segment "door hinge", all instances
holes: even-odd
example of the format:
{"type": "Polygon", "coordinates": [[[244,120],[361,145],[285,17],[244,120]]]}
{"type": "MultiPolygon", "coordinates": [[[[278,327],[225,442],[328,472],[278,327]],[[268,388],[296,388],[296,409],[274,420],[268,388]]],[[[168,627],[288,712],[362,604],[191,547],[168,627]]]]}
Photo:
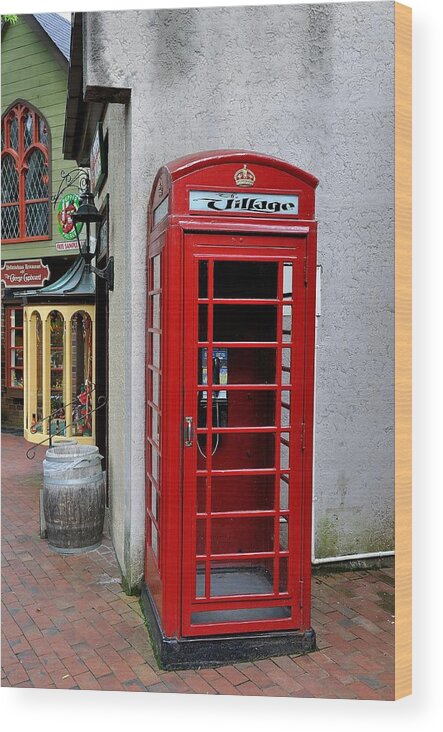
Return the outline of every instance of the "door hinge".
{"type": "Polygon", "coordinates": [[[306,445],[305,440],[305,424],[303,421],[301,424],[301,450],[305,450],[306,445]]]}

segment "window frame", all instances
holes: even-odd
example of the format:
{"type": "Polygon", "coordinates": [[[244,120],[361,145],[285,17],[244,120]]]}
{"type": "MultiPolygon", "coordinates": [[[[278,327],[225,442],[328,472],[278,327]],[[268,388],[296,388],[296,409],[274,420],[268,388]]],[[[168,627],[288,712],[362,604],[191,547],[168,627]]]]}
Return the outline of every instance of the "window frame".
{"type": "MultiPolygon", "coordinates": [[[[22,99],[16,99],[2,115],[1,121],[4,145],[1,150],[1,162],[8,155],[13,159],[18,176],[19,237],[14,238],[1,238],[2,245],[6,245],[27,242],[47,241],[52,239],[52,219],[51,210],[52,172],[51,158],[52,146],[51,131],[46,117],[32,104],[22,99]],[[26,199],[25,195],[26,175],[28,168],[28,159],[35,150],[40,150],[44,157],[48,173],[48,195],[47,202],[48,234],[33,236],[26,236],[26,204],[44,202],[47,199],[26,199]],[[24,121],[29,111],[33,116],[33,143],[25,149],[24,142],[24,121]],[[10,136],[9,123],[14,115],[18,121],[18,151],[10,146],[10,136]],[[38,141],[36,118],[40,118],[46,127],[47,139],[46,145],[38,141]]],[[[2,202],[1,209],[10,205],[2,202]]]]}
{"type": "Polygon", "coordinates": [[[24,339],[25,335],[24,324],[24,310],[23,306],[17,306],[5,306],[5,340],[6,386],[7,388],[16,390],[23,391],[24,387],[24,376],[25,372],[24,355],[24,339]],[[18,349],[22,351],[22,358],[23,366],[13,367],[11,364],[11,355],[13,350],[17,350],[17,346],[12,346],[12,333],[16,331],[22,331],[22,346],[18,349]],[[11,326],[11,314],[16,311],[22,311],[22,326],[11,326]],[[12,371],[21,369],[22,375],[22,385],[17,385],[12,383],[12,371]]]}

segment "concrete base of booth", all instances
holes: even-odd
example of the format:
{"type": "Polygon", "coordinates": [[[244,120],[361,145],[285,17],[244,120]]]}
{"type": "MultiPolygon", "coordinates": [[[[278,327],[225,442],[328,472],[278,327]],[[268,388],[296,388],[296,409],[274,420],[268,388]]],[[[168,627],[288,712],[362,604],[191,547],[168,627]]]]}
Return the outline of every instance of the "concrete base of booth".
{"type": "Polygon", "coordinates": [[[163,633],[158,615],[148,589],[143,583],[141,594],[141,603],[151,636],[157,659],[161,668],[170,670],[209,667],[244,661],[256,660],[281,655],[306,653],[316,650],[316,639],[315,632],[312,628],[307,631],[272,631],[238,634],[230,636],[224,635],[187,638],[167,638],[163,633]]]}

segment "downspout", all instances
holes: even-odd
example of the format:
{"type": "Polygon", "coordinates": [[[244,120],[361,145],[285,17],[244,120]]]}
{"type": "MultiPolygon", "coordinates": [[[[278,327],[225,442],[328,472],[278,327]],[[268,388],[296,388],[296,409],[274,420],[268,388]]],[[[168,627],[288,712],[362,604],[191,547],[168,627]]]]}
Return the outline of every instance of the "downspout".
{"type": "MultiPolygon", "coordinates": [[[[396,555],[393,550],[388,551],[361,553],[320,558],[315,558],[315,506],[316,502],[315,489],[315,429],[314,427],[313,441],[313,473],[312,477],[313,483],[312,516],[311,549],[311,564],[315,565],[331,563],[343,561],[353,561],[392,556],[396,555]]],[[[314,386],[316,383],[317,356],[318,344],[318,323],[321,316],[321,283],[322,265],[317,265],[316,280],[316,309],[315,332],[314,378],[314,386]]],[[[316,390],[314,387],[314,425],[315,427],[316,401],[316,390]]]]}

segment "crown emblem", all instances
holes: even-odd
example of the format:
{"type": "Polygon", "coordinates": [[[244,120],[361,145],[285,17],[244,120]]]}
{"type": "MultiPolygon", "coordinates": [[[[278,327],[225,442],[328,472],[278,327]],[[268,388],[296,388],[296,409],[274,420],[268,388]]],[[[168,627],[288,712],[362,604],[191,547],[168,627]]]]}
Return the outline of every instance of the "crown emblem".
{"type": "Polygon", "coordinates": [[[234,175],[234,179],[237,186],[242,187],[248,187],[252,186],[255,182],[255,176],[253,172],[247,168],[245,163],[242,168],[237,171],[234,175]]]}

